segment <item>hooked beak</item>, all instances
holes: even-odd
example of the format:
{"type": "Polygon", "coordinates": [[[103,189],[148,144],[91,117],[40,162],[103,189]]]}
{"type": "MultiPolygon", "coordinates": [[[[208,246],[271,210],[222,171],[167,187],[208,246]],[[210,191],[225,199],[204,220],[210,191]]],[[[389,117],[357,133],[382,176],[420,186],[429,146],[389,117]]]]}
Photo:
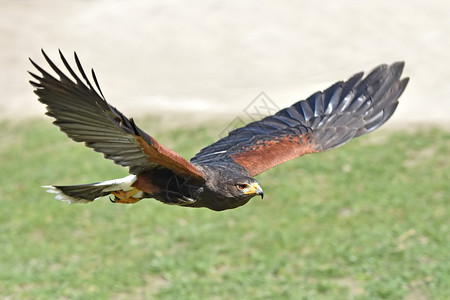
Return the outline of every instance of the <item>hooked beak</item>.
{"type": "Polygon", "coordinates": [[[262,199],[264,196],[264,195],[263,191],[261,187],[258,183],[255,183],[247,189],[249,190],[244,193],[247,194],[260,195],[262,199]]]}

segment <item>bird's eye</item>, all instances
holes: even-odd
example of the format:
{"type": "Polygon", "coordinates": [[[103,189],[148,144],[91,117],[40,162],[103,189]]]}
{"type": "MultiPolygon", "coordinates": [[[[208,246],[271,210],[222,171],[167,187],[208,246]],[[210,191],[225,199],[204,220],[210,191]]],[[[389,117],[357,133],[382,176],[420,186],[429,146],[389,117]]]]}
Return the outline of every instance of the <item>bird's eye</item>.
{"type": "Polygon", "coordinates": [[[249,186],[246,184],[237,184],[237,188],[240,190],[243,190],[247,188],[249,186]]]}

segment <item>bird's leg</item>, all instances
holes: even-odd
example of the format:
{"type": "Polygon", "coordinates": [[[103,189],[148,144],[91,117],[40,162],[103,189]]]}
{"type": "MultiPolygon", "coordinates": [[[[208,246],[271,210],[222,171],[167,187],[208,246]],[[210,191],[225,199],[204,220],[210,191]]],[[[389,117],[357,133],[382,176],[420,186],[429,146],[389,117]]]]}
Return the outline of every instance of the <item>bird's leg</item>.
{"type": "Polygon", "coordinates": [[[114,199],[110,199],[112,203],[132,204],[133,204],[141,200],[141,198],[135,198],[131,196],[133,195],[139,191],[137,188],[133,188],[132,190],[128,191],[121,190],[117,191],[112,191],[111,194],[114,195],[114,199]]]}

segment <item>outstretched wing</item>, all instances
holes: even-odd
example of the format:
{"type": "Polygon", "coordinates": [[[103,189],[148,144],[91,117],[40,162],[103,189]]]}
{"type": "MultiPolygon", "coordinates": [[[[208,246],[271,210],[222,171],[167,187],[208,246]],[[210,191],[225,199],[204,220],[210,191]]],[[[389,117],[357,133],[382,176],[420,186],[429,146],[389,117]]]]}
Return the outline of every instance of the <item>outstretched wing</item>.
{"type": "Polygon", "coordinates": [[[237,163],[246,169],[250,176],[254,176],[288,160],[310,153],[328,150],[339,146],[354,138],[372,131],[384,124],[392,115],[398,104],[398,99],[407,85],[408,78],[399,80],[405,63],[397,62],[390,66],[380,65],[363,79],[363,73],[358,73],[345,82],[339,81],[323,92],[317,92],[308,98],[280,111],[275,114],[232,131],[225,137],[200,151],[196,156],[191,159],[192,163],[200,164],[237,163]]]}
{"type": "Polygon", "coordinates": [[[43,55],[50,66],[59,77],[59,80],[48,73],[30,59],[32,63],[43,76],[39,76],[29,72],[38,81],[29,81],[36,88],[35,92],[39,97],[39,101],[47,105],[47,115],[56,119],[53,123],[75,141],[84,143],[95,151],[103,153],[105,157],[120,165],[129,167],[130,173],[137,174],[145,171],[163,167],[171,170],[176,174],[185,177],[193,177],[204,181],[204,174],[181,156],[158,143],[155,139],[145,133],[135,125],[134,121],[126,117],[115,108],[107,103],[92,69],[92,74],[97,90],[93,86],[86,75],[76,54],[75,59],[79,73],[84,81],[74,72],[60,51],[61,59],[74,81],[67,76],[50,60],[43,50],[43,55]]]}

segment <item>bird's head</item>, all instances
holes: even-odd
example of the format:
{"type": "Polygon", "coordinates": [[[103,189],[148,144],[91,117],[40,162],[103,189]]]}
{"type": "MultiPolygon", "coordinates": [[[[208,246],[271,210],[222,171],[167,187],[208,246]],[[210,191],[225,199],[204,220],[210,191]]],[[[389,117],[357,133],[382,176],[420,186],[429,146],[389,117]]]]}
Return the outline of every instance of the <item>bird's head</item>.
{"type": "Polygon", "coordinates": [[[262,199],[264,195],[263,191],[257,180],[253,178],[247,177],[246,177],[232,183],[231,185],[234,186],[230,189],[234,189],[235,195],[236,197],[241,198],[241,197],[245,198],[249,197],[250,198],[256,195],[260,195],[262,199]]]}
{"type": "Polygon", "coordinates": [[[261,196],[263,199],[263,191],[260,185],[256,179],[249,177],[243,176],[235,178],[225,178],[215,186],[217,199],[218,210],[229,209],[244,205],[252,198],[257,195],[261,196]]]}
{"type": "Polygon", "coordinates": [[[204,193],[200,198],[208,201],[201,201],[203,206],[205,206],[214,210],[222,210],[229,209],[244,205],[252,198],[257,195],[263,197],[263,191],[258,181],[255,179],[239,172],[233,172],[233,170],[220,168],[214,168],[212,172],[208,172],[209,174],[208,179],[205,186],[204,193]]]}

